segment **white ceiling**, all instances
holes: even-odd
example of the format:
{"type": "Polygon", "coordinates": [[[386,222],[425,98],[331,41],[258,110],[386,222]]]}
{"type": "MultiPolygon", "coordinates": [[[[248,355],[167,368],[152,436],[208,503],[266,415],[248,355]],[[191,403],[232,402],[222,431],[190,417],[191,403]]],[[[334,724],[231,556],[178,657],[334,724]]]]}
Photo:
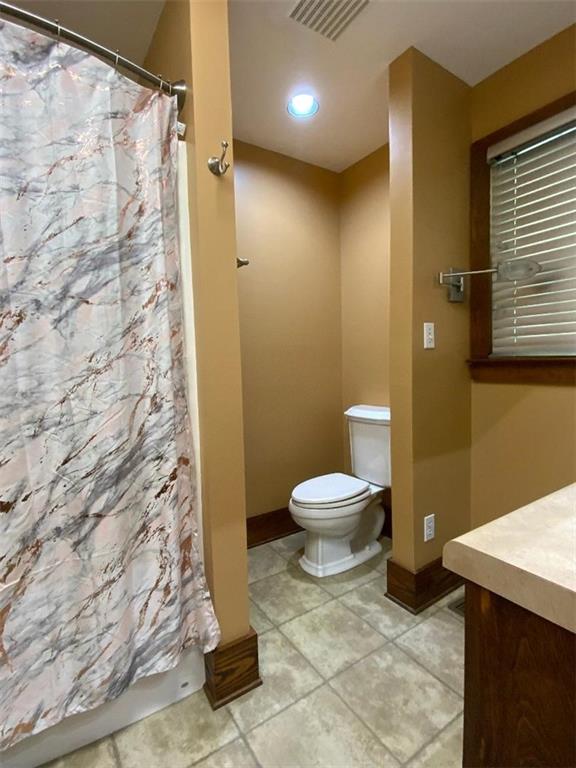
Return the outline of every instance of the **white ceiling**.
{"type": "MultiPolygon", "coordinates": [[[[234,132],[236,138],[339,172],[387,142],[387,65],[412,45],[472,85],[576,20],[576,3],[572,0],[372,0],[335,43],[288,17],[298,0],[229,0],[234,132]],[[320,112],[308,121],[298,121],[288,115],[285,106],[290,95],[305,88],[314,91],[320,104],[320,112]]],[[[55,19],[142,65],[165,0],[10,0],[21,7],[55,19]]]]}
{"type": "Polygon", "coordinates": [[[164,0],[6,0],[12,4],[52,20],[58,19],[61,24],[115,51],[118,49],[121,55],[141,65],[146,55],[164,4],[164,0]]]}
{"type": "Polygon", "coordinates": [[[335,43],[291,20],[288,16],[298,0],[230,0],[230,17],[234,134],[239,139],[336,171],[342,170],[387,142],[387,68],[392,61],[412,45],[472,86],[531,48],[576,21],[576,3],[561,0],[372,0],[335,43]],[[312,89],[320,104],[319,114],[307,121],[298,121],[288,115],[286,105],[289,96],[301,89],[312,89]]]}

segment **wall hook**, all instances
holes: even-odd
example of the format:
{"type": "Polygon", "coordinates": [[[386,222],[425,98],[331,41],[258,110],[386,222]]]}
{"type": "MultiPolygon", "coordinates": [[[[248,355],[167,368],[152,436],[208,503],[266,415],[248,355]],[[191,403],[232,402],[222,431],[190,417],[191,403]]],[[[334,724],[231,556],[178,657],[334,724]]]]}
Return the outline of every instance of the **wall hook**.
{"type": "Polygon", "coordinates": [[[225,161],[226,152],[229,145],[227,141],[223,140],[221,143],[222,150],[222,154],[220,158],[213,156],[208,159],[208,168],[215,176],[223,176],[231,165],[225,161]]]}

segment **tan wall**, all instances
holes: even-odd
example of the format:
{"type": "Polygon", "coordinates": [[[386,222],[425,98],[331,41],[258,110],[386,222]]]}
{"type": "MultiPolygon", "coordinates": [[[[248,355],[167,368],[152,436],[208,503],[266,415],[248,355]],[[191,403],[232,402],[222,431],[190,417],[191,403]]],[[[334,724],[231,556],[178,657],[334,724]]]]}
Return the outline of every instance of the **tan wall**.
{"type": "Polygon", "coordinates": [[[468,249],[469,143],[468,86],[413,48],[393,62],[390,69],[390,254],[391,263],[390,312],[390,375],[392,419],[392,495],[394,514],[394,560],[413,571],[440,556],[443,544],[469,527],[470,474],[470,388],[467,364],[469,324],[467,307],[447,303],[445,290],[437,285],[436,273],[449,265],[466,268],[468,249]],[[423,350],[423,324],[426,320],[436,323],[436,350],[423,350]],[[431,542],[423,543],[423,516],[433,513],[436,517],[436,536],[431,542]]]}
{"type": "MultiPolygon", "coordinates": [[[[537,385],[485,384],[473,383],[472,388],[472,430],[471,523],[474,528],[575,480],[576,476],[576,394],[573,388],[537,385]]],[[[474,139],[480,138],[576,89],[576,26],[572,26],[521,57],[474,87],[471,102],[471,128],[474,139]]]]}
{"type": "MultiPolygon", "coordinates": [[[[342,326],[342,387],[343,409],[358,403],[389,405],[389,236],[388,171],[389,165],[388,146],[386,145],[339,174],[340,196],[340,239],[342,326]]],[[[346,465],[349,469],[348,433],[344,422],[344,450],[346,465]]]]}
{"type": "Polygon", "coordinates": [[[146,67],[171,79],[186,78],[190,89],[186,105],[190,207],[198,376],[204,543],[206,572],[225,643],[242,636],[249,630],[248,608],[241,372],[237,287],[233,173],[219,179],[210,174],[206,166],[206,158],[218,151],[220,140],[232,135],[227,6],[226,0],[167,0],[146,61],[146,67]]]}
{"type": "Polygon", "coordinates": [[[250,259],[250,265],[238,271],[241,323],[245,434],[247,510],[248,517],[286,507],[293,486],[309,477],[342,469],[343,457],[341,434],[342,415],[341,386],[342,377],[338,195],[337,174],[251,145],[235,142],[235,165],[238,255],[250,259]]]}
{"type": "Polygon", "coordinates": [[[479,139],[531,112],[573,91],[576,87],[576,25],[573,25],[526,53],[473,87],[471,94],[471,125],[472,141],[479,139]]]}
{"type": "Polygon", "coordinates": [[[476,527],[570,483],[576,481],[576,397],[574,388],[568,386],[562,387],[474,383],[472,389],[472,527],[476,527]]]}

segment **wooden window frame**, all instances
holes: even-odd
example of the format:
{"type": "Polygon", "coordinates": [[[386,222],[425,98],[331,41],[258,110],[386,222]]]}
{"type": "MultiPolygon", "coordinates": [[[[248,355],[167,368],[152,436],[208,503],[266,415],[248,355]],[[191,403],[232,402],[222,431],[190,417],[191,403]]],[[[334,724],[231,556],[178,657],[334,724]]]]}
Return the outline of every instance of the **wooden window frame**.
{"type": "MultiPolygon", "coordinates": [[[[479,382],[576,385],[576,356],[548,356],[490,357],[492,350],[492,281],[490,275],[476,277],[470,281],[470,338],[471,356],[468,362],[472,379],[479,382]]],[[[574,106],[576,102],[576,90],[471,144],[470,164],[471,182],[470,209],[470,270],[485,269],[491,267],[490,254],[490,167],[487,162],[487,151],[489,147],[513,135],[574,106]]]]}

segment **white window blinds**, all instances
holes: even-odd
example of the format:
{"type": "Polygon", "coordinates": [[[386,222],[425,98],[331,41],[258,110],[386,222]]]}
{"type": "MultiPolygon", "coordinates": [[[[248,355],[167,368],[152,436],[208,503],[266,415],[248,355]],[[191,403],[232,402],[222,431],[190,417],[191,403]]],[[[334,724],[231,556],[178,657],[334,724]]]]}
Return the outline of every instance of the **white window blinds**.
{"type": "Polygon", "coordinates": [[[491,170],[491,261],[494,268],[503,261],[536,261],[541,267],[541,272],[527,279],[512,281],[494,280],[492,292],[492,355],[519,356],[546,355],[576,355],[576,120],[572,121],[495,156],[489,151],[491,170]]]}

